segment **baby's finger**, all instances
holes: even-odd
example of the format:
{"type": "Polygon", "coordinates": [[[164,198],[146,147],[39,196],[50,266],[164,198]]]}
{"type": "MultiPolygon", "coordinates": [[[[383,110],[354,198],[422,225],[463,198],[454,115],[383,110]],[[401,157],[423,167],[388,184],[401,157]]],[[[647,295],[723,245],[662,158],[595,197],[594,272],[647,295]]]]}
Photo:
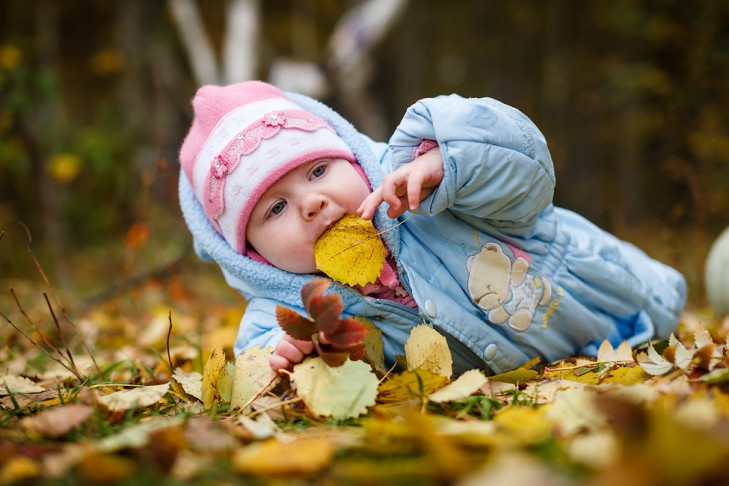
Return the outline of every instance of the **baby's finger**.
{"type": "Polygon", "coordinates": [[[291,368],[291,362],[285,358],[274,353],[269,359],[269,365],[273,371],[277,372],[281,369],[285,369],[287,370],[291,368]]]}
{"type": "Polygon", "coordinates": [[[357,210],[357,214],[364,219],[371,220],[377,208],[383,201],[381,190],[382,189],[378,188],[368,195],[357,210]]]}
{"type": "Polygon", "coordinates": [[[418,207],[421,199],[421,192],[424,181],[424,177],[419,173],[412,173],[408,179],[407,188],[407,198],[409,209],[414,212],[418,207]]]}

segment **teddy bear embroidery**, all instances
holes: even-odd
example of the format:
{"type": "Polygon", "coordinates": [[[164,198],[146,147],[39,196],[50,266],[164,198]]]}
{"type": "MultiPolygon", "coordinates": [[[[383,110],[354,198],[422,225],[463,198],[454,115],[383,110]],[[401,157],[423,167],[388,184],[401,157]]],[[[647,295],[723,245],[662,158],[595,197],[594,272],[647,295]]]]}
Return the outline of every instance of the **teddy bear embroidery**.
{"type": "Polygon", "coordinates": [[[489,320],[496,324],[508,323],[510,327],[518,331],[526,331],[530,326],[538,306],[548,304],[552,294],[551,284],[547,281],[529,270],[529,263],[523,256],[518,256],[512,260],[497,243],[485,243],[480,252],[469,257],[466,263],[469,275],[468,284],[469,295],[477,306],[487,312],[489,320]]]}

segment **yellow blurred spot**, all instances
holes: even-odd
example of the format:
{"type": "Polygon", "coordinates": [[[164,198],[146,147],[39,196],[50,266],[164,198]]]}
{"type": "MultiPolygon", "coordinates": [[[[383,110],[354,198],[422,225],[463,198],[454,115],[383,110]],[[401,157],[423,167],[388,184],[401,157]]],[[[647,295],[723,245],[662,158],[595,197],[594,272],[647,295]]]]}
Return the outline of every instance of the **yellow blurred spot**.
{"type": "Polygon", "coordinates": [[[4,466],[0,474],[0,480],[3,484],[7,484],[40,475],[40,468],[34,461],[27,457],[17,456],[9,460],[4,466]]]}
{"type": "Polygon", "coordinates": [[[131,459],[109,454],[91,454],[83,458],[78,468],[79,477],[90,483],[114,483],[125,479],[131,476],[136,470],[136,465],[131,459]]]}
{"type": "Polygon", "coordinates": [[[334,457],[335,450],[332,441],[326,437],[316,437],[314,438],[302,438],[286,441],[271,439],[240,449],[233,455],[231,462],[234,469],[239,472],[248,474],[280,476],[291,475],[305,475],[317,473],[329,465],[334,457]]]}
{"type": "Polygon", "coordinates": [[[0,46],[0,68],[10,71],[14,70],[20,63],[22,59],[22,55],[20,50],[16,47],[11,45],[0,46]]]}
{"type": "Polygon", "coordinates": [[[77,176],[81,166],[81,160],[77,155],[66,153],[52,155],[49,164],[49,171],[52,177],[57,181],[63,183],[69,183],[77,176]]]}
{"type": "Polygon", "coordinates": [[[124,63],[123,56],[119,49],[107,48],[97,51],[92,57],[90,62],[92,70],[99,75],[104,75],[116,73],[122,70],[124,63]]]}
{"type": "Polygon", "coordinates": [[[534,445],[544,441],[550,438],[554,427],[552,423],[545,418],[543,413],[537,409],[526,407],[511,407],[503,410],[496,415],[495,422],[515,440],[518,444],[527,445],[534,445]]]}

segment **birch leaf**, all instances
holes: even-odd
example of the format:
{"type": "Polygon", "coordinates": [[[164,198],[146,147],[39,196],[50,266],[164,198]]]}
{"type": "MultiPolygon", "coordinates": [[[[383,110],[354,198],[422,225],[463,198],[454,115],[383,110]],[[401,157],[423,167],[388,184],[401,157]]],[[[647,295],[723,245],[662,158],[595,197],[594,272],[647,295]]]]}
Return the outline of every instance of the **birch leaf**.
{"type": "Polygon", "coordinates": [[[354,418],[367,412],[367,407],[374,405],[378,387],[378,380],[367,363],[348,360],[341,366],[335,367],[328,366],[321,357],[309,358],[295,366],[291,378],[295,386],[297,395],[301,397],[311,412],[320,416],[330,416],[336,419],[354,418]]]}
{"type": "Polygon", "coordinates": [[[422,370],[407,371],[394,375],[380,385],[377,399],[378,403],[393,403],[402,402],[429,395],[444,387],[448,382],[448,378],[433,373],[427,370],[422,370]]]}
{"type": "Polygon", "coordinates": [[[388,371],[385,367],[384,346],[384,342],[382,338],[382,331],[371,322],[361,317],[356,317],[353,319],[367,327],[369,331],[364,340],[365,357],[364,359],[372,365],[377,372],[383,375],[388,371]]]}
{"type": "Polygon", "coordinates": [[[633,362],[635,361],[632,354],[632,349],[625,339],[616,350],[606,338],[601,344],[597,354],[597,362],[633,362]]]}
{"type": "Polygon", "coordinates": [[[134,408],[151,406],[158,402],[169,390],[170,384],[166,383],[160,385],[144,386],[112,393],[99,397],[99,401],[110,411],[125,411],[134,408]]]}
{"type": "Polygon", "coordinates": [[[420,369],[425,369],[441,376],[448,377],[452,376],[452,357],[445,337],[432,328],[422,324],[413,328],[407,341],[404,347],[409,370],[420,369]]]}
{"type": "Polygon", "coordinates": [[[486,383],[487,379],[479,370],[473,369],[464,373],[451,383],[431,394],[427,397],[431,401],[437,403],[462,401],[472,394],[476,392],[486,383]]]}
{"type": "Polygon", "coordinates": [[[36,384],[31,380],[25,377],[10,375],[6,375],[1,377],[0,378],[0,396],[4,396],[10,393],[15,394],[37,393],[46,391],[46,389],[36,384]]]}
{"type": "Polygon", "coordinates": [[[355,215],[346,215],[320,237],[314,247],[316,267],[334,280],[349,286],[359,285],[363,286],[369,283],[374,283],[381,273],[386,255],[386,250],[377,231],[369,220],[365,220],[355,215]]]}
{"type": "Polygon", "coordinates": [[[221,393],[219,389],[219,383],[226,380],[221,380],[221,375],[227,373],[225,354],[222,347],[218,347],[213,350],[210,357],[204,366],[203,373],[203,377],[201,390],[202,394],[204,408],[209,409],[218,404],[221,399],[221,393]]]}
{"type": "Polygon", "coordinates": [[[199,373],[195,371],[189,372],[184,372],[181,368],[177,367],[172,376],[175,381],[180,384],[185,392],[201,401],[202,401],[202,380],[203,376],[199,373]]]}
{"type": "Polygon", "coordinates": [[[252,398],[258,394],[265,393],[264,386],[267,390],[273,388],[279,380],[272,380],[276,374],[271,368],[269,364],[269,359],[273,352],[273,347],[266,347],[262,349],[257,345],[252,348],[247,349],[240,353],[236,359],[231,402],[231,409],[242,408],[252,398]]]}

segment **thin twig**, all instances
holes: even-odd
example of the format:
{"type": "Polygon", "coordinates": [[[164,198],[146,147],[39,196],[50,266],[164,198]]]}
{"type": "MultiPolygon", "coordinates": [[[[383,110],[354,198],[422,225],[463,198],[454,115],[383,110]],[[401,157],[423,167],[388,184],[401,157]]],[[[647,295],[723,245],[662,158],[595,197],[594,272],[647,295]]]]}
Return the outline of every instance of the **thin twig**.
{"type": "Polygon", "coordinates": [[[3,231],[1,231],[0,234],[0,242],[2,242],[5,232],[3,231]]]}
{"type": "Polygon", "coordinates": [[[259,398],[266,392],[276,379],[277,379],[281,376],[277,371],[274,375],[271,380],[240,408],[243,411],[259,398]]]}
{"type": "Polygon", "coordinates": [[[166,347],[168,360],[170,368],[170,369],[171,374],[174,370],[171,358],[170,347],[170,339],[173,326],[172,322],[171,311],[171,309],[168,314],[169,323],[169,327],[166,342],[166,347]]]}
{"type": "Polygon", "coordinates": [[[76,366],[71,352],[67,342],[64,334],[61,328],[58,320],[46,293],[44,291],[43,295],[47,304],[48,308],[50,312],[57,330],[60,336],[62,343],[67,355],[70,362],[71,366],[78,370],[76,366]]]}
{"type": "Polygon", "coordinates": [[[257,415],[265,412],[272,409],[281,407],[302,401],[304,397],[296,397],[291,399],[279,402],[257,410],[252,411],[250,414],[246,415],[251,418],[257,415]]]}
{"type": "Polygon", "coordinates": [[[23,223],[19,221],[19,223],[24,229],[28,239],[27,250],[35,264],[37,269],[42,277],[51,294],[56,302],[57,306],[61,309],[62,314],[72,327],[92,361],[100,377],[102,374],[101,370],[96,360],[94,354],[79,331],[77,327],[64,308],[49,281],[45,273],[31,248],[32,238],[29,228],[23,223]]]}
{"type": "Polygon", "coordinates": [[[10,292],[13,297],[17,307],[20,312],[33,329],[40,337],[44,344],[62,358],[65,359],[64,355],[52,344],[48,341],[32,319],[29,316],[21,304],[13,288],[11,288],[10,292]]]}
{"type": "Polygon", "coordinates": [[[34,340],[23,330],[14,324],[4,313],[0,312],[0,316],[2,316],[14,329],[25,337],[28,341],[50,357],[52,359],[68,370],[82,382],[84,381],[83,377],[79,376],[75,370],[66,365],[63,361],[59,360],[56,356],[52,355],[49,351],[41,346],[34,340]]]}

